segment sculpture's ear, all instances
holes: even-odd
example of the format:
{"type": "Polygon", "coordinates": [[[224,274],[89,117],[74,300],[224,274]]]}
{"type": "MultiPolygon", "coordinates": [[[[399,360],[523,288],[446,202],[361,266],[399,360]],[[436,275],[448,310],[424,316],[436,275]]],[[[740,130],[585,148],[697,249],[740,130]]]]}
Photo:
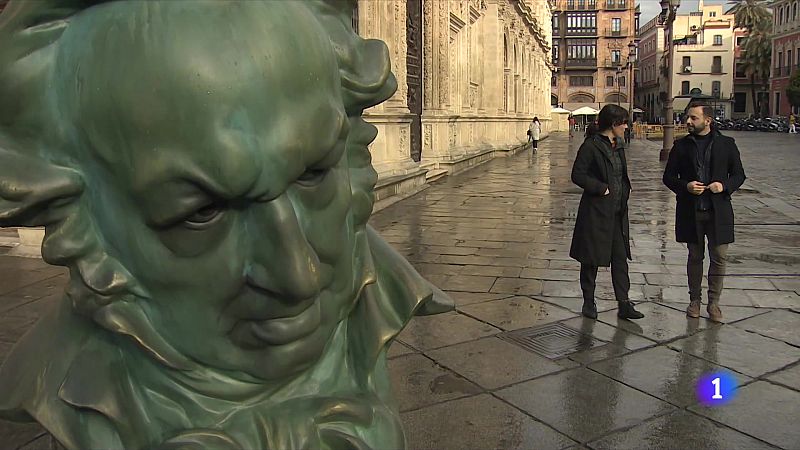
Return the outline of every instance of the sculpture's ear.
{"type": "Polygon", "coordinates": [[[66,206],[72,203],[83,190],[83,183],[79,173],[71,169],[55,165],[37,156],[29,156],[8,150],[0,139],[0,226],[44,226],[63,219],[66,213],[66,206]]]}

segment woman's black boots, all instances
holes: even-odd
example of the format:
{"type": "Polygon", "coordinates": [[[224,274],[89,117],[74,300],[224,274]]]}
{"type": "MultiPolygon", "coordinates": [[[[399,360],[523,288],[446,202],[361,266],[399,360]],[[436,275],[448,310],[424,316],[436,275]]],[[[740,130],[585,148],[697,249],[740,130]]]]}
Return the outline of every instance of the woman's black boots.
{"type": "Polygon", "coordinates": [[[592,319],[597,319],[598,314],[597,312],[596,303],[593,301],[588,301],[584,300],[581,313],[585,317],[592,319]]]}
{"type": "Polygon", "coordinates": [[[618,301],[618,317],[624,319],[639,319],[645,317],[642,313],[635,310],[634,305],[631,301],[627,300],[628,301],[618,301]]]}

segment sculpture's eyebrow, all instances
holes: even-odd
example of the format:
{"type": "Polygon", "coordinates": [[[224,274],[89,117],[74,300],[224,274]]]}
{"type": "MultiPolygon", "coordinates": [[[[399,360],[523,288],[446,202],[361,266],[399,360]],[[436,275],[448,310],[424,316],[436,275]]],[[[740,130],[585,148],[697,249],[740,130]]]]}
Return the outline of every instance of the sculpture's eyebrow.
{"type": "Polygon", "coordinates": [[[210,190],[193,181],[179,179],[152,185],[145,195],[143,204],[148,224],[157,227],[163,227],[171,225],[190,215],[199,209],[209,205],[223,200],[224,196],[210,190]]]}

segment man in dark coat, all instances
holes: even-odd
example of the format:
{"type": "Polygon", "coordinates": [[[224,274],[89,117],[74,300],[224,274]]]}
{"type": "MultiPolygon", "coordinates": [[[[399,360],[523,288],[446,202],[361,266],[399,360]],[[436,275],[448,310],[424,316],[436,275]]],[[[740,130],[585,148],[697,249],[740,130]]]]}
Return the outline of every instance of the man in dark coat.
{"type": "Polygon", "coordinates": [[[628,210],[627,203],[631,189],[624,149],[622,144],[627,123],[627,110],[616,105],[606,105],[599,114],[597,133],[589,135],[579,149],[572,171],[572,181],[584,190],[579,207],[570,252],[570,256],[581,263],[580,282],[584,300],[582,315],[596,320],[597,312],[594,296],[598,266],[611,266],[613,289],[619,305],[618,317],[628,319],[640,319],[644,315],[635,310],[628,297],[630,285],[627,261],[630,257],[628,210]]]}
{"type": "Polygon", "coordinates": [[[746,178],[742,165],[739,151],[734,140],[712,129],[713,109],[701,103],[691,103],[687,109],[687,128],[691,134],[676,141],[670,153],[663,177],[663,183],[677,195],[676,218],[676,241],[687,244],[689,253],[687,267],[690,302],[686,312],[689,317],[698,318],[700,313],[705,239],[708,239],[710,262],[708,277],[709,282],[707,311],[711,320],[719,322],[722,318],[719,302],[725,274],[725,266],[728,244],[734,242],[734,215],[730,197],[744,182],[746,178]]]}

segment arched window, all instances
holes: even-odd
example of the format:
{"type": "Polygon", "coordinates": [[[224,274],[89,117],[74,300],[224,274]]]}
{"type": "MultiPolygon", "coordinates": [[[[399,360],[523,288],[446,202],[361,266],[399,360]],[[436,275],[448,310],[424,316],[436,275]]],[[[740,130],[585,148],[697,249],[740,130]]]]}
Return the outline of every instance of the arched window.
{"type": "Polygon", "coordinates": [[[783,23],[784,17],[784,7],[781,7],[779,10],[778,25],[780,25],[783,23]]]}
{"type": "Polygon", "coordinates": [[[798,18],[798,4],[796,1],[793,5],[793,20],[797,20],[798,18]]]}

